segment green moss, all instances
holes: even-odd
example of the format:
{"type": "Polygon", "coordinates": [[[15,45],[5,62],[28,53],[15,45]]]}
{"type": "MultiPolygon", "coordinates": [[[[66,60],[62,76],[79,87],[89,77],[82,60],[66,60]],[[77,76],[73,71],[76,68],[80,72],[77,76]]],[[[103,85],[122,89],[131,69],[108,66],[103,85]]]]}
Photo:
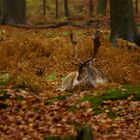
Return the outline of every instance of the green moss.
{"type": "Polygon", "coordinates": [[[0,86],[4,86],[8,84],[10,80],[10,75],[6,73],[0,73],[0,86]]]}
{"type": "Polygon", "coordinates": [[[76,105],[73,105],[69,107],[68,110],[70,112],[75,112],[77,108],[76,105]]]}
{"type": "Polygon", "coordinates": [[[61,77],[61,81],[63,81],[64,80],[66,76],[62,75],[61,77]]]}
{"type": "MultiPolygon", "coordinates": [[[[46,32],[42,34],[48,38],[62,37],[69,37],[70,33],[70,31],[57,32],[55,31],[48,31],[46,34],[46,32]]],[[[81,36],[83,33],[83,31],[77,31],[73,33],[77,35],[75,36],[81,36]]]]}
{"type": "Polygon", "coordinates": [[[68,97],[66,96],[55,96],[57,97],[53,97],[48,99],[44,101],[46,105],[48,105],[52,104],[57,101],[64,100],[68,97]]]}
{"type": "Polygon", "coordinates": [[[47,136],[43,139],[46,140],[63,140],[59,137],[55,136],[47,136]]]}
{"type": "Polygon", "coordinates": [[[49,38],[56,37],[58,36],[58,33],[53,31],[50,31],[46,33],[45,36],[49,38]]]}
{"type": "Polygon", "coordinates": [[[58,96],[53,98],[55,100],[64,100],[68,97],[66,96],[58,96]]]}
{"type": "Polygon", "coordinates": [[[4,103],[0,103],[0,109],[6,109],[9,105],[4,103]]]}
{"type": "Polygon", "coordinates": [[[117,117],[117,115],[114,111],[111,110],[108,112],[108,116],[113,119],[117,117]]]}
{"type": "Polygon", "coordinates": [[[47,80],[53,81],[57,79],[57,75],[56,72],[53,72],[49,74],[47,78],[47,80]]]}
{"type": "Polygon", "coordinates": [[[15,100],[22,101],[26,99],[23,97],[24,96],[19,95],[18,94],[15,98],[15,100]]]}
{"type": "Polygon", "coordinates": [[[34,113],[38,113],[42,111],[38,108],[34,108],[33,111],[34,113]]]}
{"type": "Polygon", "coordinates": [[[7,98],[8,100],[10,96],[6,90],[0,90],[0,100],[5,101],[7,98]]]}
{"type": "MultiPolygon", "coordinates": [[[[86,101],[88,101],[92,103],[93,105],[93,109],[96,114],[98,114],[104,112],[103,105],[104,107],[104,101],[111,100],[122,100],[126,99],[130,96],[133,95],[132,101],[133,100],[140,100],[140,86],[135,86],[127,85],[123,85],[125,86],[121,86],[123,87],[119,89],[111,89],[107,91],[102,95],[94,96],[95,95],[87,96],[83,97],[81,100],[81,102],[86,101]]],[[[116,116],[115,112],[109,111],[108,114],[111,118],[115,117],[116,116]]]]}
{"type": "Polygon", "coordinates": [[[114,100],[121,99],[125,99],[131,94],[123,92],[119,89],[112,89],[108,91],[107,92],[104,96],[101,97],[102,100],[114,100]]]}

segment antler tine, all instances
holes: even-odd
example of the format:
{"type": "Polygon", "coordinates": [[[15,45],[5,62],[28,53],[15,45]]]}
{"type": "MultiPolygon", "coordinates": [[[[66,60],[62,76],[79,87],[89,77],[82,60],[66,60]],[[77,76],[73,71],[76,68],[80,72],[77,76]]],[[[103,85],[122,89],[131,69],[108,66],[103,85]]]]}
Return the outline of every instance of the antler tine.
{"type": "Polygon", "coordinates": [[[71,42],[73,46],[76,46],[77,42],[74,38],[74,35],[71,29],[70,31],[70,36],[71,42]]]}
{"type": "Polygon", "coordinates": [[[101,39],[100,41],[102,34],[102,32],[98,30],[97,30],[95,34],[95,38],[93,38],[94,48],[94,57],[95,57],[98,51],[100,46],[101,46],[101,39]]]}
{"type": "Polygon", "coordinates": [[[95,58],[96,55],[100,46],[101,46],[100,37],[101,39],[101,33],[98,29],[96,32],[91,38],[93,40],[94,46],[94,52],[92,57],[83,63],[84,64],[86,64],[95,58]]]}
{"type": "Polygon", "coordinates": [[[82,37],[78,39],[79,38],[75,39],[74,38],[74,32],[73,34],[72,30],[70,30],[70,39],[73,46],[76,46],[78,42],[84,39],[86,37],[84,36],[82,37]]]}
{"type": "MultiPolygon", "coordinates": [[[[82,64],[80,63],[83,63],[78,56],[78,53],[77,46],[76,46],[79,40],[74,39],[74,35],[71,29],[70,32],[70,36],[71,42],[73,46],[75,52],[75,56],[73,57],[76,57],[72,59],[75,59],[78,63],[82,64]]],[[[71,63],[75,65],[73,62],[71,63]]]]}

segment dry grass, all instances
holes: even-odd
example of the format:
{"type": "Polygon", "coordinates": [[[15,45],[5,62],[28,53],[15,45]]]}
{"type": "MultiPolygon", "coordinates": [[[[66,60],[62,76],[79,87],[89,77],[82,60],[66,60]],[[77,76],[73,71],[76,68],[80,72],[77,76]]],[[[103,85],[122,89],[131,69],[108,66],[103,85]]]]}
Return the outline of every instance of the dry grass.
{"type": "MultiPolygon", "coordinates": [[[[77,68],[71,64],[71,56],[73,56],[73,51],[71,43],[68,36],[55,36],[52,34],[53,37],[46,37],[50,31],[48,30],[41,30],[43,31],[36,30],[28,31],[13,29],[8,27],[3,30],[4,31],[1,36],[0,43],[0,70],[1,72],[10,74],[10,80],[9,84],[20,87],[29,87],[32,91],[37,93],[42,92],[42,94],[49,94],[53,95],[60,94],[55,91],[61,83],[61,79],[69,72],[76,70],[77,68]]],[[[122,84],[140,84],[140,49],[130,51],[124,47],[120,47],[116,48],[111,46],[111,44],[106,37],[102,41],[102,45],[96,58],[95,65],[100,68],[102,68],[107,74],[110,80],[110,82],[122,84]]],[[[83,49],[80,49],[80,53],[81,59],[85,59],[89,57],[92,53],[92,41],[87,38],[80,42],[79,41],[78,47],[83,49]]],[[[62,29],[54,30],[59,32],[64,33],[66,29],[60,28],[62,29]]],[[[76,29],[75,32],[79,32],[76,29]]]]}

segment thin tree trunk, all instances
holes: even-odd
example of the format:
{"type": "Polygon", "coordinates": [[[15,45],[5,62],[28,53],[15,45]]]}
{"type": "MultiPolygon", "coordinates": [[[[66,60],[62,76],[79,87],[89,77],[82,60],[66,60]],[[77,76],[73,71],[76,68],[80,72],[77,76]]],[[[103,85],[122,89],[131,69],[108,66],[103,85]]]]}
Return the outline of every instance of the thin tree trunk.
{"type": "Polygon", "coordinates": [[[45,17],[46,13],[46,0],[43,0],[43,14],[45,17]]]}
{"type": "Polygon", "coordinates": [[[26,20],[26,0],[19,0],[21,1],[17,0],[16,4],[17,2],[16,8],[17,6],[17,15],[23,24],[26,20]]]}
{"type": "Polygon", "coordinates": [[[104,15],[106,15],[107,9],[107,0],[104,0],[104,15]]]}
{"type": "Polygon", "coordinates": [[[97,11],[98,14],[102,15],[106,15],[107,4],[107,0],[98,0],[97,11]]]}
{"type": "Polygon", "coordinates": [[[56,12],[56,19],[59,17],[58,12],[58,0],[55,0],[56,12]]]}
{"type": "Polygon", "coordinates": [[[68,0],[64,0],[64,6],[65,16],[68,17],[69,17],[69,9],[68,4],[68,0]]]}
{"type": "Polygon", "coordinates": [[[1,0],[0,1],[0,18],[1,20],[2,11],[1,13],[2,10],[2,6],[1,8],[2,5],[1,0]]]}
{"type": "Polygon", "coordinates": [[[26,4],[25,0],[0,0],[1,2],[1,11],[0,24],[22,24],[26,23],[26,4]]]}
{"type": "Polygon", "coordinates": [[[137,16],[138,14],[138,10],[139,12],[138,5],[138,0],[135,0],[135,9],[137,16]]]}
{"type": "Polygon", "coordinates": [[[93,4],[93,0],[89,0],[89,16],[92,17],[93,15],[93,8],[94,10],[93,4]]]}
{"type": "Polygon", "coordinates": [[[116,39],[121,38],[122,38],[131,42],[135,42],[138,45],[140,45],[140,40],[138,31],[134,20],[133,5],[133,1],[131,0],[110,0],[111,17],[110,20],[111,35],[110,38],[113,43],[115,43],[116,39]]]}

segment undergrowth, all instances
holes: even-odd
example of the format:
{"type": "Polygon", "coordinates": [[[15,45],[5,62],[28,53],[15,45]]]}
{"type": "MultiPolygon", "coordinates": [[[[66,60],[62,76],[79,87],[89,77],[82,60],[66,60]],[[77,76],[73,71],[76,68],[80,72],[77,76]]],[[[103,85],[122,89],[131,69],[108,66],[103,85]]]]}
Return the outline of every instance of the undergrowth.
{"type": "MultiPolygon", "coordinates": [[[[54,32],[44,31],[46,30],[40,31],[36,30],[30,31],[21,30],[21,31],[8,27],[10,28],[3,29],[0,42],[0,86],[5,86],[12,85],[17,88],[29,89],[35,93],[39,93],[44,92],[52,96],[57,95],[56,89],[61,85],[61,82],[65,75],[69,72],[77,70],[76,66],[72,65],[71,59],[74,55],[73,49],[69,37],[69,32],[65,28],[55,29],[54,32]]],[[[129,50],[127,47],[128,43],[124,44],[121,46],[116,48],[112,48],[110,43],[105,34],[101,42],[102,45],[96,58],[95,65],[103,70],[107,75],[110,83],[111,82],[122,84],[132,84],[136,85],[140,84],[140,61],[139,57],[140,51],[139,49],[135,49],[129,50]]],[[[85,60],[91,56],[93,52],[93,44],[92,40],[87,37],[78,42],[79,54],[81,59],[85,60]]],[[[74,31],[79,39],[86,30],[76,30],[74,31]]]]}

